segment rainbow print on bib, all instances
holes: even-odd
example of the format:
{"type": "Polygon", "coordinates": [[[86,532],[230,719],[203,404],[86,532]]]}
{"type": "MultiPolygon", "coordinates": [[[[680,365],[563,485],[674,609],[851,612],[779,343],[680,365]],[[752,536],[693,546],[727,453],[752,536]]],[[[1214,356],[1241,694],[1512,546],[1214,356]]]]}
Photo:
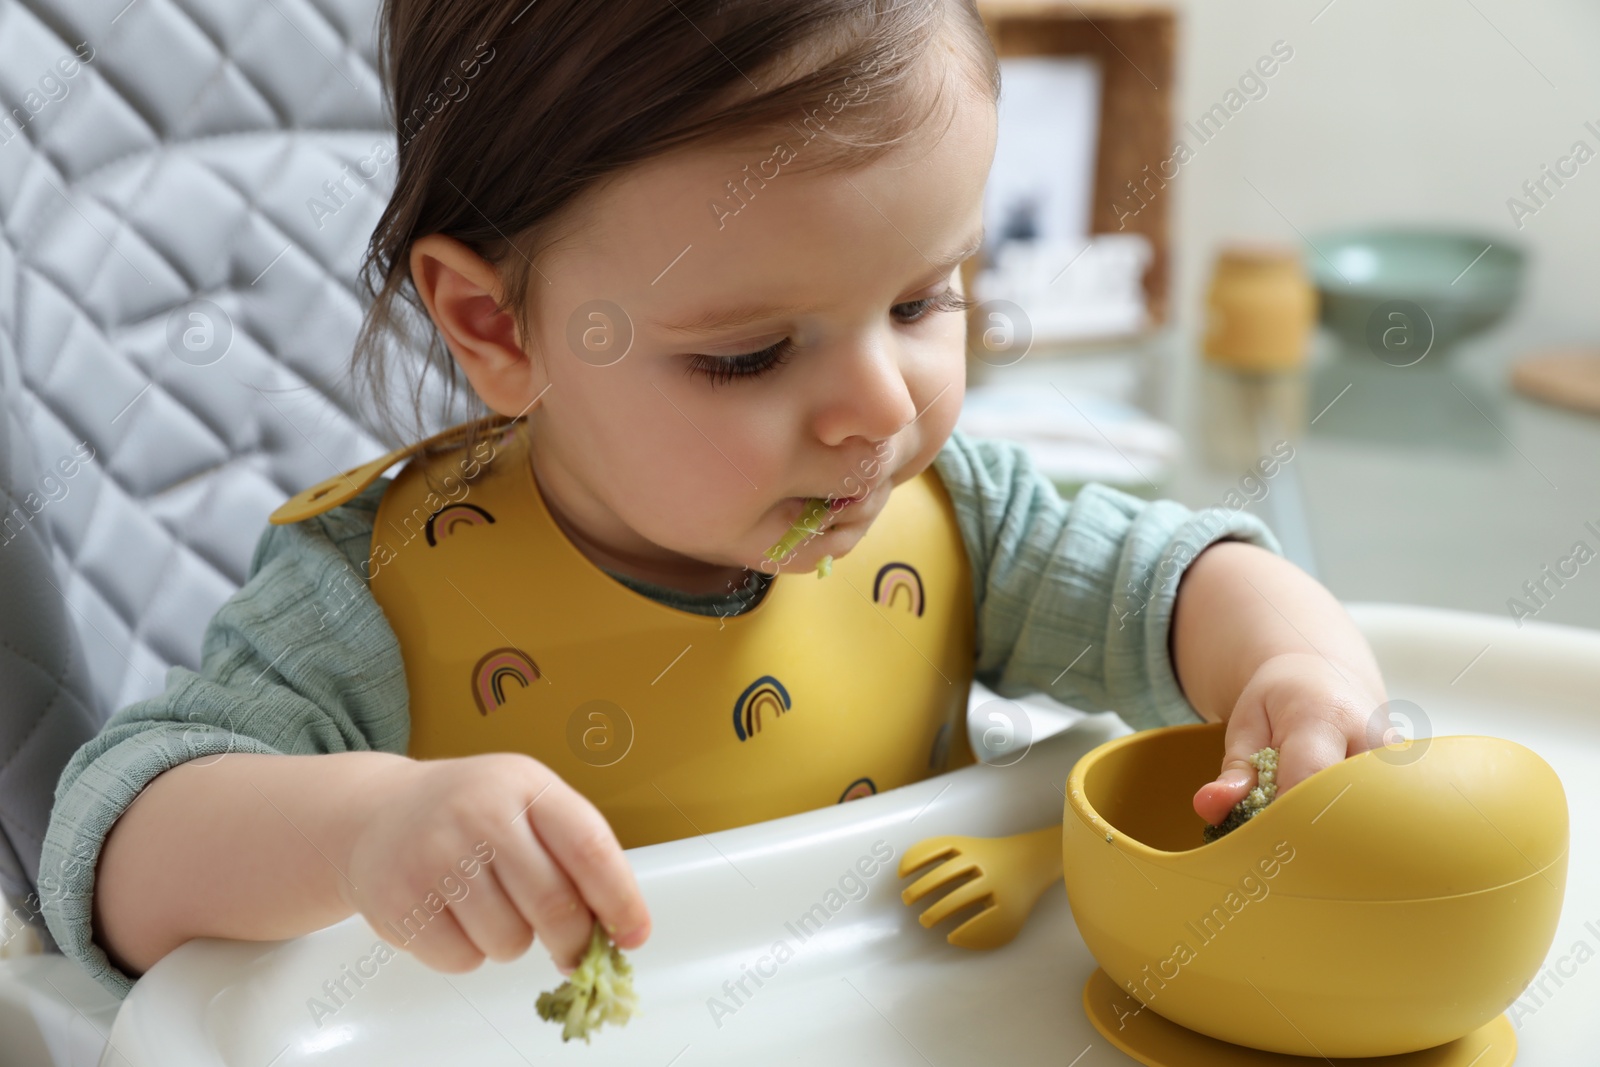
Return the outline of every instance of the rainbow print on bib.
{"type": "Polygon", "coordinates": [[[761,719],[763,711],[769,711],[773,720],[788,710],[792,703],[788,690],[772,675],[764,675],[746,687],[734,704],[733,719],[736,734],[742,742],[761,730],[761,719]]]}
{"type": "Polygon", "coordinates": [[[852,782],[840,796],[838,803],[844,803],[877,793],[877,787],[870,777],[861,777],[852,782]]]}
{"type": "Polygon", "coordinates": [[[541,678],[537,666],[525,652],[513,647],[501,647],[488,652],[477,662],[473,675],[473,693],[480,713],[486,715],[504,705],[508,698],[506,683],[513,680],[526,690],[541,678]]]}
{"type": "Polygon", "coordinates": [[[874,583],[873,601],[881,606],[892,607],[900,590],[904,589],[911,614],[921,617],[924,607],[924,593],[922,579],[915,568],[904,562],[885,563],[878,571],[874,583]]]}
{"type": "Polygon", "coordinates": [[[454,534],[460,527],[492,524],[495,520],[489,512],[475,505],[464,503],[458,503],[445,506],[431,516],[427,522],[425,531],[427,543],[432,547],[436,547],[440,539],[454,534]]]}

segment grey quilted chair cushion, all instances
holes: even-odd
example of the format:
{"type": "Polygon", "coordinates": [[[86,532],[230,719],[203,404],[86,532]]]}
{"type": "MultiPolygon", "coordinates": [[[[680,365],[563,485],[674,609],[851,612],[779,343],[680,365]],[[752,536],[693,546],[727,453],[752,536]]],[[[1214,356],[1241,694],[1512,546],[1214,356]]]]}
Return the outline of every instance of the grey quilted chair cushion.
{"type": "MultiPolygon", "coordinates": [[[[18,515],[48,504],[49,497],[40,490],[32,449],[11,409],[19,394],[8,374],[14,366],[6,337],[0,333],[0,503],[5,521],[0,533],[0,798],[0,891],[13,904],[0,931],[0,941],[18,936],[23,922],[34,928],[46,948],[56,947],[30,895],[36,885],[43,838],[58,774],[75,749],[93,736],[99,722],[84,660],[50,561],[50,549],[42,529],[18,515]]],[[[0,276],[4,275],[7,250],[0,245],[0,276]]],[[[64,484],[58,475],[49,485],[64,484]]]]}
{"type": "Polygon", "coordinates": [[[364,183],[346,178],[380,144],[394,146],[373,64],[375,0],[0,0],[0,364],[0,384],[10,419],[2,465],[11,494],[51,496],[16,543],[0,551],[0,606],[7,656],[0,663],[0,884],[15,903],[31,888],[56,779],[73,750],[116,709],[163,690],[170,665],[198,669],[203,630],[218,606],[241,585],[267,516],[288,495],[388,450],[342,380],[362,311],[355,284],[358,262],[393,181],[392,166],[364,183]],[[64,478],[58,461],[91,451],[94,458],[64,478]]]}

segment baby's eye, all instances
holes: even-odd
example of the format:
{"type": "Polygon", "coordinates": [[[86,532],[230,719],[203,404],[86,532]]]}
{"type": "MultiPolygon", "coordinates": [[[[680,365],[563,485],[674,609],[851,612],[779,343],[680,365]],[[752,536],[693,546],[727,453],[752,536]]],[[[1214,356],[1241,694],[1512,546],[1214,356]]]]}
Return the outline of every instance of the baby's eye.
{"type": "Polygon", "coordinates": [[[964,311],[976,306],[977,302],[958,293],[950,286],[939,293],[929,297],[896,305],[893,312],[908,324],[920,321],[932,312],[964,311]]]}
{"type": "Polygon", "coordinates": [[[688,362],[688,373],[698,373],[710,380],[713,386],[739,378],[756,378],[776,368],[787,360],[792,351],[790,340],[786,338],[773,345],[755,352],[725,357],[700,354],[692,355],[688,362]]]}
{"type": "MultiPolygon", "coordinates": [[[[756,352],[731,356],[691,355],[687,363],[687,372],[704,376],[715,386],[737,379],[754,379],[771,371],[786,362],[793,352],[793,343],[787,338],[756,352]]],[[[904,325],[921,321],[934,312],[963,311],[976,306],[977,302],[959,294],[950,287],[933,296],[895,305],[891,311],[904,325]]]]}

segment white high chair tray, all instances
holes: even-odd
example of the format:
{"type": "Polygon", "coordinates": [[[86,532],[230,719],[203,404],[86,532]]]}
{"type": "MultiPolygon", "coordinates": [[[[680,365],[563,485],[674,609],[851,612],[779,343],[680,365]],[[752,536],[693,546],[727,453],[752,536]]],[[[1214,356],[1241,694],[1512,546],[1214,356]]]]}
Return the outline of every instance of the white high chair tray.
{"type": "MultiPolygon", "coordinates": [[[[590,1045],[561,1043],[558,1027],[535,1016],[533,1000],[562,980],[537,942],[520,960],[443,976],[399,952],[318,1025],[310,1001],[372,951],[379,938],[359,916],[289,942],[194,941],[161,960],[133,989],[116,1018],[102,1064],[139,1067],[470,1064],[491,1067],[554,1063],[655,1065],[1052,1063],[1088,1067],[1134,1063],[1095,1032],[1081,1006],[1082,988],[1096,965],[1077,934],[1061,883],[1048,891],[1016,940],[992,953],[956,949],[942,938],[964,915],[925,930],[899,897],[898,859],[912,842],[938,834],[1000,835],[1060,822],[1065,778],[1078,756],[1129,729],[1115,714],[1036,713],[1054,702],[1029,698],[1042,739],[1011,767],[980,765],[828,809],[630,852],[655,924],[648,944],[631,954],[642,1011],[625,1028],[602,1027],[590,1045]],[[858,900],[839,881],[881,840],[894,857],[878,867],[858,900]],[[758,967],[765,976],[735,1002],[725,987],[758,967]],[[801,931],[798,920],[816,904],[828,918],[801,931]],[[771,953],[779,940],[793,953],[780,964],[771,953]]],[[[1416,734],[1482,733],[1513,739],[1534,749],[1556,769],[1566,788],[1571,815],[1571,854],[1564,913],[1545,967],[1510,1013],[1517,1030],[1519,1067],[1570,1065],[1593,1055],[1592,1005],[1600,996],[1600,964],[1589,963],[1600,943],[1600,632],[1447,611],[1387,605],[1350,605],[1350,611],[1377,651],[1391,694],[1423,709],[1416,734]]]]}

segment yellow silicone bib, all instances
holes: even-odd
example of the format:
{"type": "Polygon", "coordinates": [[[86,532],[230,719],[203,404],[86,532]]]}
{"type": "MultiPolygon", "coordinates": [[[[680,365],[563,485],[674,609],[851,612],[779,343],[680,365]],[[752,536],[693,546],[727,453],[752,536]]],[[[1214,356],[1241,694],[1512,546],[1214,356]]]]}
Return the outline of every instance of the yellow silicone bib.
{"type": "Polygon", "coordinates": [[[865,537],[820,580],[812,571],[779,574],[754,608],[721,619],[671,608],[618,583],[577,550],[551,518],[533,475],[523,421],[495,429],[470,457],[463,448],[411,460],[384,493],[374,526],[370,587],[400,641],[410,696],[409,756],[426,760],[508,750],[526,753],[545,763],[599,807],[626,848],[738,826],[853,799],[973,762],[964,724],[976,653],[971,571],[950,498],[933,467],[897,488],[865,537]]]}

